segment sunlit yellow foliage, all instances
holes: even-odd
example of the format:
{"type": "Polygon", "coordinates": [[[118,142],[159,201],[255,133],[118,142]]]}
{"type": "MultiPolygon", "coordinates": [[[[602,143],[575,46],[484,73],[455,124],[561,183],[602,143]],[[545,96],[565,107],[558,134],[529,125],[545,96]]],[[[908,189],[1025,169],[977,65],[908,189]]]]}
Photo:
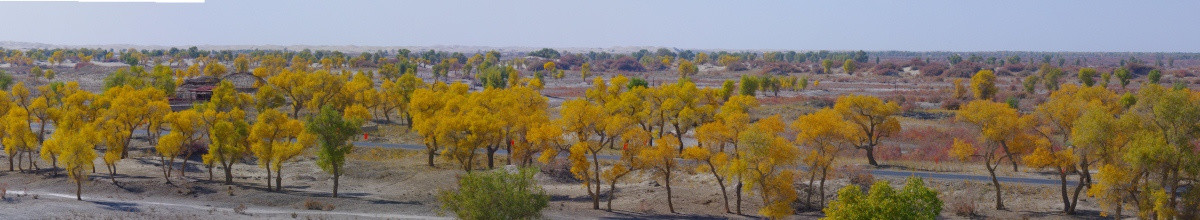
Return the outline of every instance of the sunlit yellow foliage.
{"type": "Polygon", "coordinates": [[[99,135],[92,126],[83,126],[76,130],[60,130],[54,134],[51,140],[47,141],[47,145],[54,145],[62,151],[57,160],[62,162],[64,168],[68,174],[69,179],[75,182],[77,187],[77,199],[82,201],[81,196],[82,183],[88,180],[88,175],[92,170],[96,156],[94,139],[99,135]]]}
{"type": "Polygon", "coordinates": [[[671,184],[672,175],[677,166],[676,156],[678,156],[676,143],[669,139],[673,139],[669,135],[657,140],[654,146],[642,149],[637,155],[636,160],[640,168],[651,173],[652,175],[665,183],[664,185],[667,191],[667,202],[670,213],[674,213],[671,184]]]}
{"type": "Polygon", "coordinates": [[[891,136],[900,132],[901,126],[895,116],[900,113],[900,106],[894,102],[885,102],[876,97],[870,96],[850,94],[838,98],[833,109],[840,113],[845,120],[851,123],[856,127],[852,145],[857,149],[861,149],[866,150],[868,161],[871,165],[876,166],[880,164],[875,160],[873,152],[876,146],[881,142],[882,138],[891,136]]]}
{"type": "Polygon", "coordinates": [[[963,159],[972,156],[979,157],[985,162],[985,166],[991,175],[996,194],[996,209],[1004,209],[1001,196],[999,183],[996,178],[995,170],[999,167],[1001,161],[1006,159],[1013,161],[1015,170],[1015,161],[1020,160],[1019,156],[1034,149],[1048,145],[1048,141],[1042,140],[1041,136],[1033,134],[1031,130],[1036,124],[1035,118],[1030,115],[1021,116],[1016,110],[1003,103],[999,103],[988,100],[977,100],[969,103],[960,109],[957,114],[957,119],[977,126],[981,134],[980,138],[982,143],[975,147],[961,142],[956,141],[951,150],[951,155],[963,159]],[[967,152],[974,152],[969,156],[967,152]]]}
{"type": "Polygon", "coordinates": [[[739,137],[739,154],[743,155],[735,161],[733,167],[741,173],[743,186],[746,190],[756,192],[762,200],[764,207],[759,210],[759,214],[771,218],[779,219],[791,214],[793,210],[790,205],[797,197],[792,183],[795,173],[790,167],[796,165],[799,159],[800,152],[797,148],[791,145],[789,141],[780,136],[786,126],[778,114],[755,122],[747,132],[743,132],[739,137]]]}
{"type": "Polygon", "coordinates": [[[971,77],[970,87],[976,100],[992,100],[998,91],[996,87],[996,76],[992,70],[980,70],[971,77]]]}
{"type": "MultiPolygon", "coordinates": [[[[258,114],[257,119],[254,124],[250,129],[249,137],[251,144],[251,151],[260,160],[259,166],[268,169],[268,174],[267,183],[269,189],[271,186],[271,176],[273,170],[275,175],[275,180],[277,184],[281,183],[282,176],[281,173],[282,163],[299,155],[308,144],[298,142],[304,138],[299,138],[304,132],[304,127],[303,123],[297,120],[288,118],[285,114],[273,109],[269,109],[258,114]]],[[[281,185],[276,185],[275,191],[281,190],[281,185]]]]}
{"type": "MultiPolygon", "coordinates": [[[[824,204],[825,182],[837,156],[856,139],[858,130],[850,123],[842,119],[841,115],[833,109],[825,108],[798,118],[792,124],[792,128],[799,131],[795,139],[796,143],[804,146],[802,160],[805,165],[809,167],[809,175],[808,186],[814,185],[814,181],[819,180],[818,190],[820,200],[820,204],[824,204]]],[[[806,198],[806,202],[810,203],[813,193],[810,189],[806,198]]]]}

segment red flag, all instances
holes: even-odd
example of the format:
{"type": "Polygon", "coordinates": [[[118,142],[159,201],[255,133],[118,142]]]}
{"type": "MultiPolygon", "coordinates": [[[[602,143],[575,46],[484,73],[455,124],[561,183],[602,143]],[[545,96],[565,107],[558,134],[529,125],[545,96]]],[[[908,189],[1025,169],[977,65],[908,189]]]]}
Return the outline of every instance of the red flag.
{"type": "Polygon", "coordinates": [[[363,139],[366,140],[368,140],[368,133],[364,133],[363,135],[363,139]]]}
{"type": "Polygon", "coordinates": [[[628,143],[624,143],[623,146],[623,150],[628,150],[628,143]]]}

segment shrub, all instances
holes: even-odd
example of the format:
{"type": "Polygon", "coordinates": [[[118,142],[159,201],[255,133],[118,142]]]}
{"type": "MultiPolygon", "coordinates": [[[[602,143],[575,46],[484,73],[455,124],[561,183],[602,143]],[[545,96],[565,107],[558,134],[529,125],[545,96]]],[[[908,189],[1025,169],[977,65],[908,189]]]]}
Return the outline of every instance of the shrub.
{"type": "Polygon", "coordinates": [[[953,99],[949,100],[946,100],[942,102],[941,106],[943,109],[950,110],[958,110],[961,106],[961,105],[960,101],[953,99]]]}
{"type": "Polygon", "coordinates": [[[632,57],[625,56],[614,60],[606,60],[604,65],[606,70],[612,70],[632,72],[640,72],[645,70],[642,64],[632,57]]]}
{"type": "Polygon", "coordinates": [[[233,211],[238,214],[246,215],[248,214],[244,211],[248,210],[245,204],[240,204],[240,205],[234,208],[233,211]]]}
{"type": "Polygon", "coordinates": [[[742,63],[738,62],[740,63],[732,63],[726,66],[726,70],[731,71],[744,71],[749,69],[749,68],[746,64],[742,63]]]}
{"type": "Polygon", "coordinates": [[[875,180],[872,174],[867,170],[859,166],[847,166],[844,170],[844,174],[848,177],[851,184],[856,185],[860,187],[867,187],[871,185],[875,180]]]}
{"type": "Polygon", "coordinates": [[[977,214],[976,201],[969,196],[963,195],[957,195],[951,198],[948,205],[953,212],[958,216],[968,217],[972,217],[977,214]]]}
{"type": "Polygon", "coordinates": [[[861,189],[856,185],[850,185],[839,190],[838,196],[824,211],[826,215],[825,219],[935,219],[942,209],[942,203],[937,196],[937,192],[926,187],[921,179],[916,177],[909,177],[904,187],[898,191],[894,189],[885,181],[878,181],[872,186],[867,195],[863,195],[861,189]]]}
{"type": "Polygon", "coordinates": [[[540,216],[540,211],[547,206],[549,197],[533,178],[537,171],[533,169],[523,169],[518,172],[512,173],[501,170],[468,173],[461,177],[458,190],[444,190],[440,192],[438,198],[442,205],[443,210],[455,213],[456,217],[462,219],[532,219],[540,216]]]}
{"type": "Polygon", "coordinates": [[[9,74],[6,72],[2,70],[0,70],[0,88],[5,89],[9,89],[10,85],[14,84],[13,83],[13,77],[9,74]]]}
{"type": "Polygon", "coordinates": [[[943,77],[959,77],[963,78],[970,77],[983,69],[979,64],[972,62],[962,62],[954,65],[944,72],[942,74],[943,77]]]}
{"type": "Polygon", "coordinates": [[[921,75],[928,76],[941,76],[949,67],[942,63],[930,63],[919,68],[921,75]]]}
{"type": "Polygon", "coordinates": [[[316,200],[311,199],[307,199],[304,203],[304,208],[308,210],[317,210],[330,211],[334,209],[336,207],[332,204],[326,204],[316,200]]]}

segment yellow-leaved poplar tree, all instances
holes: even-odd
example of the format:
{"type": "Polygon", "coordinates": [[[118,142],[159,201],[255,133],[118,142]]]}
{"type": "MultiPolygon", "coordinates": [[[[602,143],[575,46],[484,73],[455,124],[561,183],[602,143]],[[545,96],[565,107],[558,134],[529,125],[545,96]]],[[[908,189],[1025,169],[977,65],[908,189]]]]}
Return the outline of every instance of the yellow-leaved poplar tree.
{"type": "Polygon", "coordinates": [[[857,149],[865,150],[869,164],[873,166],[880,166],[874,157],[874,149],[881,143],[882,138],[892,136],[900,132],[902,128],[895,115],[899,114],[901,110],[899,105],[893,101],[885,102],[878,98],[871,96],[850,94],[838,98],[833,108],[842,115],[843,118],[854,125],[856,131],[853,137],[852,146],[857,149]]]}
{"type": "Polygon", "coordinates": [[[769,218],[778,219],[793,214],[793,209],[790,204],[798,198],[792,184],[795,177],[794,166],[798,164],[800,151],[786,139],[781,136],[786,126],[780,116],[776,115],[759,120],[751,125],[747,132],[743,132],[739,137],[739,153],[741,157],[733,163],[734,169],[738,170],[744,178],[742,180],[746,189],[755,192],[760,196],[763,206],[757,213],[769,218]]]}

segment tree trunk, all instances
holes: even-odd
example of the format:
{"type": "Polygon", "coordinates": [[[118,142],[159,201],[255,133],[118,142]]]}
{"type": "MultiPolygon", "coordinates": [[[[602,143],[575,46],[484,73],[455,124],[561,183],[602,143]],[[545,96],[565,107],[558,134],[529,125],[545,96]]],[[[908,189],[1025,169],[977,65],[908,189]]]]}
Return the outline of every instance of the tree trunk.
{"type": "Polygon", "coordinates": [[[427,163],[429,167],[436,167],[434,163],[435,151],[431,149],[427,149],[427,163]]]}
{"type": "Polygon", "coordinates": [[[1077,185],[1071,202],[1068,207],[1069,207],[1070,212],[1067,213],[1069,214],[1074,214],[1078,203],[1079,196],[1082,190],[1085,186],[1083,182],[1085,178],[1081,177],[1080,181],[1077,185]]]}
{"type": "Polygon", "coordinates": [[[270,163],[266,163],[267,176],[266,180],[267,184],[267,190],[270,191],[273,189],[272,180],[273,180],[272,175],[272,171],[270,165],[270,163]]]}
{"type": "MultiPolygon", "coordinates": [[[[811,201],[811,197],[814,193],[813,186],[816,179],[816,173],[818,173],[814,170],[810,170],[809,173],[810,175],[808,183],[806,188],[806,194],[805,205],[810,206],[812,205],[811,201]]],[[[810,168],[814,166],[811,166],[810,164],[810,168]]]]}
{"type": "MultiPolygon", "coordinates": [[[[1002,204],[1001,189],[1000,184],[996,176],[995,169],[997,168],[992,167],[990,160],[985,160],[985,165],[991,177],[991,180],[995,189],[996,205],[996,210],[1005,210],[1003,203],[1002,204]]],[[[996,165],[999,166],[999,164],[996,165]]]]}
{"type": "Polygon", "coordinates": [[[825,204],[825,193],[824,188],[827,176],[828,167],[822,168],[822,172],[821,176],[818,191],[819,189],[820,202],[819,207],[823,208],[825,204]]]}
{"type": "Polygon", "coordinates": [[[14,158],[10,156],[9,158],[8,158],[10,170],[8,171],[14,171],[14,158]]]}
{"type": "Polygon", "coordinates": [[[31,171],[35,171],[40,170],[36,162],[33,158],[32,156],[34,153],[32,150],[30,151],[28,151],[27,154],[26,154],[30,163],[30,167],[31,171]]]}
{"type": "MultiPolygon", "coordinates": [[[[81,174],[80,173],[82,172],[77,172],[76,178],[75,180],[77,187],[76,194],[77,192],[77,199],[78,201],[82,201],[81,195],[82,181],[80,178],[81,174]]],[[[85,178],[87,177],[83,177],[81,178],[85,178]]]]}
{"type": "Polygon", "coordinates": [[[225,184],[228,185],[232,185],[233,183],[232,179],[233,179],[231,168],[232,162],[229,162],[229,164],[222,163],[224,169],[225,179],[225,184]]]}
{"type": "Polygon", "coordinates": [[[130,131],[125,140],[125,142],[123,145],[121,155],[121,159],[123,159],[128,158],[129,144],[130,143],[133,136],[133,132],[131,131],[130,131]]]}
{"type": "Polygon", "coordinates": [[[53,176],[57,176],[58,174],[57,159],[56,155],[52,154],[51,155],[53,176]]]}
{"type": "Polygon", "coordinates": [[[20,151],[18,150],[15,156],[16,160],[17,169],[22,172],[26,171],[25,170],[25,168],[23,164],[24,158],[22,157],[23,151],[20,151]]]}
{"type": "Polygon", "coordinates": [[[1085,184],[1089,189],[1092,179],[1089,172],[1090,168],[1090,164],[1088,161],[1087,155],[1086,154],[1082,156],[1080,161],[1081,165],[1081,170],[1084,172],[1080,172],[1084,181],[1081,181],[1080,184],[1085,184]]]}
{"type": "Polygon", "coordinates": [[[598,160],[598,152],[592,152],[592,155],[595,169],[594,176],[596,182],[596,186],[595,193],[592,198],[593,202],[593,209],[599,210],[599,195],[601,187],[599,183],[600,178],[599,174],[600,172],[600,168],[598,160]]]}
{"type": "Polygon", "coordinates": [[[1067,192],[1067,177],[1066,171],[1062,168],[1058,168],[1060,172],[1059,174],[1060,180],[1060,185],[1062,200],[1064,204],[1064,212],[1069,215],[1073,215],[1074,213],[1073,207],[1071,207],[1070,197],[1067,192]]]}
{"type": "MultiPolygon", "coordinates": [[[[1006,144],[1002,144],[1001,146],[1003,150],[1008,157],[1007,157],[1011,164],[1013,169],[1013,172],[1018,172],[1018,167],[1016,162],[1014,158],[1015,158],[1010,151],[1006,144]]],[[[999,166],[1001,162],[1002,161],[997,161],[997,166],[999,166]]]]}
{"type": "Polygon", "coordinates": [[[407,128],[411,130],[412,126],[412,118],[410,114],[406,112],[404,115],[406,123],[407,128]]]}
{"type": "Polygon", "coordinates": [[[334,171],[334,175],[333,182],[334,180],[333,189],[333,197],[338,197],[338,190],[340,174],[338,169],[339,168],[335,166],[333,169],[334,171]]]}
{"type": "MultiPolygon", "coordinates": [[[[297,105],[293,105],[293,111],[292,115],[293,119],[298,119],[298,113],[302,107],[302,105],[296,104],[297,105]]],[[[293,102],[297,102],[299,101],[293,100],[293,102]]]]}
{"type": "Polygon", "coordinates": [[[185,156],[183,160],[181,162],[181,169],[179,170],[180,176],[179,174],[180,179],[185,181],[186,183],[186,178],[185,173],[187,168],[188,162],[188,157],[189,159],[191,155],[189,152],[189,154],[185,156]]]}
{"type": "Polygon", "coordinates": [[[615,187],[616,181],[610,181],[610,192],[608,193],[607,202],[607,211],[611,212],[612,210],[612,203],[614,195],[616,189],[615,187]]]}
{"type": "Polygon", "coordinates": [[[679,126],[676,126],[676,133],[679,133],[675,136],[677,137],[677,141],[679,145],[679,153],[682,154],[685,144],[684,146],[682,139],[684,132],[679,130],[679,126]]]}
{"type": "Polygon", "coordinates": [[[115,164],[108,166],[110,171],[110,179],[112,180],[113,184],[117,184],[117,182],[115,179],[116,172],[116,168],[115,164]]]}
{"type": "Polygon", "coordinates": [[[275,191],[278,192],[282,192],[282,182],[281,184],[282,179],[282,175],[281,171],[282,169],[281,164],[276,166],[281,166],[275,170],[275,180],[276,182],[275,187],[276,187],[275,191]]]}
{"type": "Polygon", "coordinates": [[[732,213],[729,207],[729,203],[727,194],[727,190],[724,184],[724,178],[721,177],[717,175],[717,170],[714,165],[710,162],[708,164],[710,168],[710,170],[713,174],[716,179],[719,186],[721,190],[724,203],[725,212],[728,213],[732,213]]]}
{"type": "Polygon", "coordinates": [[[741,177],[739,175],[738,179],[738,183],[737,183],[735,188],[736,200],[736,213],[740,215],[743,214],[742,211],[742,198],[743,184],[741,180],[740,181],[741,177]]]}
{"type": "Polygon", "coordinates": [[[868,160],[870,165],[878,167],[879,165],[876,160],[873,153],[874,149],[874,147],[873,146],[869,146],[865,148],[867,155],[868,160]]]}
{"type": "MultiPolygon", "coordinates": [[[[506,145],[506,152],[508,152],[509,157],[506,158],[506,165],[512,165],[512,158],[516,155],[512,150],[512,140],[509,140],[508,144],[507,142],[506,145]]],[[[525,153],[527,152],[522,152],[525,153]]]]}
{"type": "Polygon", "coordinates": [[[664,180],[665,180],[665,183],[667,194],[668,205],[670,213],[675,213],[675,211],[673,207],[672,195],[672,191],[670,183],[672,182],[670,180],[671,176],[669,170],[666,172],[664,180]]]}
{"type": "Polygon", "coordinates": [[[167,183],[171,183],[169,176],[170,174],[172,162],[168,162],[164,156],[160,156],[160,163],[164,164],[163,165],[162,167],[164,174],[164,178],[167,183]]]}
{"type": "Polygon", "coordinates": [[[488,168],[490,169],[494,169],[494,155],[498,148],[486,147],[487,152],[488,168]]]}

